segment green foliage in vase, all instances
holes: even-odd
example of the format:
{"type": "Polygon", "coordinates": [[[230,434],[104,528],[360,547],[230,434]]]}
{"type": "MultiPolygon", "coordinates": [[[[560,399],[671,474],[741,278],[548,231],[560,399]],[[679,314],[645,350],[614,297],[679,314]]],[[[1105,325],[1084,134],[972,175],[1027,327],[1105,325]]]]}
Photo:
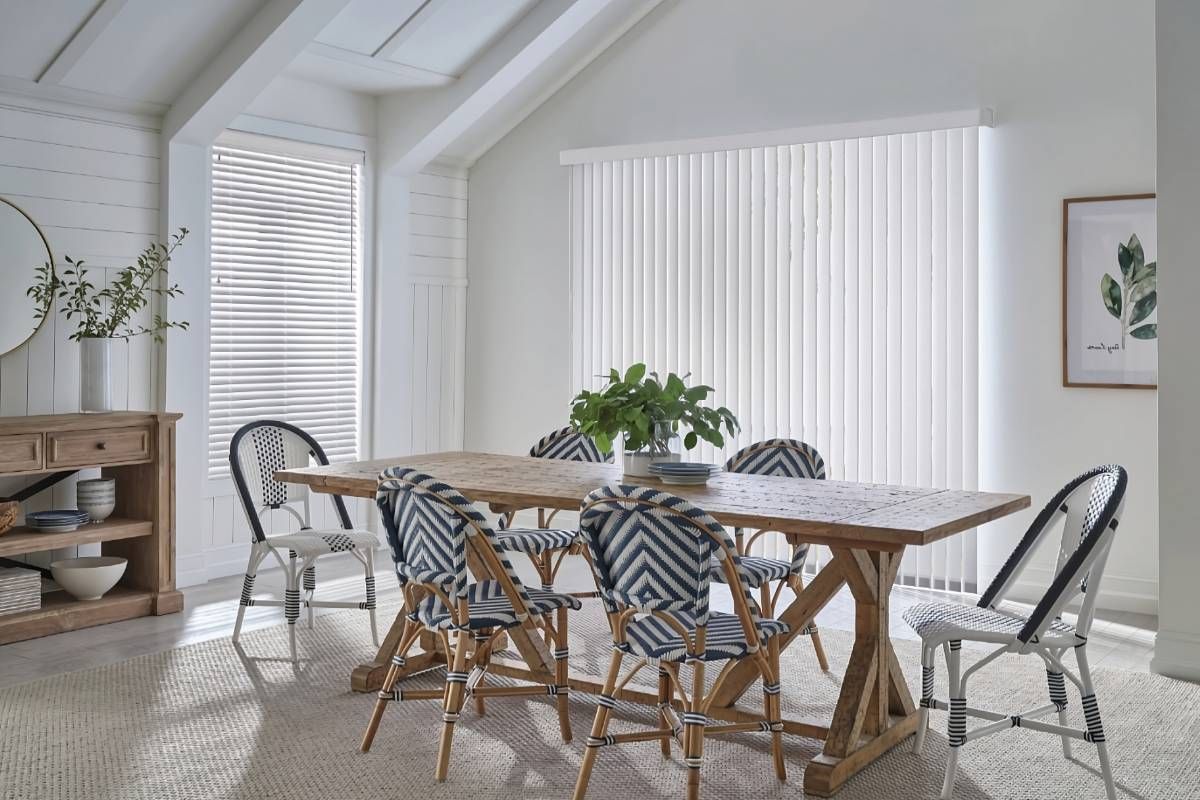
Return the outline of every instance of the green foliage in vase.
{"type": "Polygon", "coordinates": [[[722,430],[733,436],[741,427],[730,410],[724,407],[714,409],[701,404],[715,390],[705,385],[688,387],[684,381],[689,375],[679,376],[671,372],[664,382],[642,362],[629,367],[623,376],[615,369],[610,370],[607,384],[598,392],[583,390],[573,399],[570,421],[581,432],[593,438],[603,452],[611,452],[616,436],[623,435],[625,451],[632,452],[648,449],[657,454],[665,453],[668,438],[684,426],[688,430],[683,440],[685,448],[692,449],[703,439],[718,448],[724,445],[722,430]]]}
{"type": "Polygon", "coordinates": [[[170,237],[168,244],[154,243],[147,247],[138,258],[136,264],[122,268],[112,283],[101,290],[93,284],[83,261],[64,256],[67,267],[60,276],[48,262],[35,269],[36,281],[25,293],[36,302],[35,319],[41,319],[50,313],[57,299],[61,301],[60,312],[76,323],[76,329],[68,338],[77,341],[84,338],[128,338],[148,333],[158,342],[163,341],[162,332],[168,328],[187,329],[190,323],[184,321],[168,321],[156,312],[150,324],[134,324],[133,317],[149,304],[152,297],[176,297],[183,294],[178,285],[168,281],[168,266],[174,252],[183,242],[189,230],[180,227],[179,232],[170,237]]]}
{"type": "Polygon", "coordinates": [[[1157,339],[1157,323],[1143,323],[1157,307],[1157,262],[1145,262],[1143,247],[1137,235],[1133,233],[1127,243],[1118,243],[1117,261],[1122,276],[1120,282],[1107,272],[1102,278],[1100,287],[1105,309],[1121,323],[1121,348],[1125,348],[1127,335],[1142,340],[1157,339]]]}

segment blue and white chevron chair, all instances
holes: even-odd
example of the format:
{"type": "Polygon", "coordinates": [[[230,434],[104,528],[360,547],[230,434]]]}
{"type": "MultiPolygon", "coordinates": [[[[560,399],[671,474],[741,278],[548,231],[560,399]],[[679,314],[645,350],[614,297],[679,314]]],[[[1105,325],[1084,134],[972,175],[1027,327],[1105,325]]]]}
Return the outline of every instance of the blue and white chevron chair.
{"type": "MultiPolygon", "coordinates": [[[[523,553],[528,557],[537,571],[543,590],[552,591],[555,577],[566,555],[578,548],[578,531],[571,529],[552,528],[551,524],[558,510],[538,509],[538,528],[511,528],[515,511],[509,511],[500,518],[497,535],[501,548],[508,551],[523,553]]],[[[564,427],[542,437],[529,451],[530,457],[581,462],[602,463],[612,461],[612,454],[604,455],[590,437],[570,427],[564,427]]],[[[594,592],[585,592],[574,596],[595,596],[594,592]]]]}
{"type": "MultiPolygon", "coordinates": [[[[752,444],[740,450],[727,461],[724,468],[726,472],[808,479],[826,479],[825,463],[817,450],[807,443],[790,439],[769,439],[752,444]]],[[[750,547],[769,530],[756,531],[747,539],[743,529],[739,528],[735,530],[735,542],[744,567],[750,578],[751,587],[760,589],[760,606],[767,615],[772,615],[781,590],[785,584],[798,594],[803,588],[803,570],[810,548],[809,543],[800,543],[793,548],[791,561],[758,556],[749,555],[750,547]],[[779,582],[773,596],[770,587],[774,581],[779,582]]],[[[814,621],[803,632],[810,636],[820,667],[824,672],[830,668],[814,621]]],[[[712,581],[723,582],[723,571],[719,564],[713,564],[712,581]]]]}
{"type": "Polygon", "coordinates": [[[498,544],[496,536],[483,514],[456,490],[433,477],[408,468],[392,466],[381,474],[376,498],[405,600],[406,620],[362,743],[363,752],[368,751],[388,702],[419,699],[438,699],[443,701],[443,725],[435,776],[440,783],[447,775],[454,726],[468,696],[474,696],[482,712],[483,697],[547,694],[555,698],[563,741],[572,740],[567,701],[568,610],[581,608],[578,600],[567,595],[525,588],[498,544]],[[535,686],[481,686],[497,639],[505,630],[524,626],[532,633],[544,632],[553,643],[556,668],[552,683],[535,686]],[[453,653],[443,690],[401,690],[395,686],[407,654],[423,629],[439,634],[448,653],[453,653]],[[467,571],[468,547],[482,562],[494,578],[472,582],[467,571]],[[468,653],[473,638],[476,646],[468,653]]]}
{"type": "Polygon", "coordinates": [[[238,642],[246,608],[250,606],[283,606],[289,630],[291,660],[297,660],[295,626],[302,605],[308,609],[309,627],[313,622],[313,607],[366,609],[369,613],[373,640],[377,645],[376,604],[372,554],[380,543],[374,534],[353,527],[343,499],[337,495],[330,495],[340,528],[313,530],[310,524],[310,493],[308,487],[276,481],[273,475],[279,470],[329,464],[325,451],[313,437],[295,425],[273,420],[261,420],[244,425],[234,435],[230,443],[229,462],[234,485],[254,539],[251,549],[232,640],[238,642]],[[362,564],[365,574],[365,600],[360,602],[315,601],[315,563],[320,556],[347,551],[362,564]],[[284,571],[286,585],[284,601],[256,599],[253,595],[257,569],[268,555],[273,556],[284,571]],[[269,536],[262,523],[262,515],[273,510],[283,510],[296,518],[302,527],[297,533],[269,536]],[[289,551],[288,563],[284,563],[280,550],[289,551]],[[301,574],[303,578],[302,597],[300,582],[301,574]]]}
{"type": "Polygon", "coordinates": [[[749,580],[730,536],[711,516],[679,497],[656,489],[622,485],[599,488],[586,497],[581,508],[581,531],[614,638],[611,661],[573,797],[583,799],[599,749],[614,744],[659,738],[664,756],[670,756],[670,740],[678,736],[688,770],[687,797],[698,798],[704,736],[747,731],[771,732],[775,774],[784,781],[779,672],[779,639],[788,629],[785,623],[763,616],[750,592],[749,580]],[[716,689],[736,664],[750,658],[763,678],[764,711],[759,721],[712,725],[707,717],[716,689]],[[658,669],[659,728],[628,733],[608,734],[608,726],[618,693],[635,673],[649,664],[658,669]],[[710,611],[710,564],[717,559],[733,592],[734,614],[710,611]],[[705,666],[712,661],[725,661],[713,687],[706,691],[705,666]],[[624,656],[637,657],[637,666],[618,684],[624,656]],[[690,692],[684,688],[680,667],[688,663],[693,670],[690,692]],[[683,712],[681,721],[672,705],[677,692],[683,712]]]}
{"type": "Polygon", "coordinates": [[[930,708],[949,710],[948,733],[950,749],[941,797],[951,798],[960,750],[965,743],[1014,726],[1060,736],[1065,757],[1071,757],[1071,738],[1095,744],[1108,798],[1117,800],[1098,704],[1094,692],[1086,650],[1087,638],[1092,624],[1098,587],[1123,509],[1128,478],[1125,468],[1110,464],[1091,469],[1068,483],[1041,511],[976,606],[937,602],[922,604],[905,611],[904,618],[922,639],[922,679],[921,718],[913,746],[917,753],[922,749],[930,708]],[[967,706],[966,684],[971,675],[1005,653],[1037,656],[1045,663],[1050,704],[1017,714],[1001,713],[967,706]],[[1058,519],[1065,519],[1053,581],[1029,616],[999,606],[1030,561],[1040,542],[1050,533],[1058,519]],[[1086,727],[1082,730],[1068,727],[1066,712],[1068,702],[1064,675],[1079,689],[1086,727]],[[947,661],[950,697],[948,701],[933,698],[935,652],[940,646],[947,661]],[[962,641],[982,642],[996,647],[993,651],[964,671],[959,667],[962,641]],[[1064,608],[1083,595],[1074,625],[1063,618],[1064,608]],[[1079,672],[1076,676],[1063,663],[1063,655],[1073,649],[1079,672]],[[983,719],[989,723],[967,730],[967,716],[983,719]],[[1057,713],[1058,724],[1043,722],[1039,718],[1057,713]]]}

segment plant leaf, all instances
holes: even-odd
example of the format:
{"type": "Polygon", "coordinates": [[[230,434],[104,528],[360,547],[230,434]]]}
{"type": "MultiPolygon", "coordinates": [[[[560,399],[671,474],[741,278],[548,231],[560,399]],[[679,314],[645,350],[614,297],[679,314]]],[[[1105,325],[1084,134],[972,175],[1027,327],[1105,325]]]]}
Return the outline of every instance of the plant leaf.
{"type": "Polygon", "coordinates": [[[1149,262],[1134,270],[1132,277],[1132,282],[1136,284],[1141,282],[1149,278],[1156,278],[1156,262],[1149,262]]]}
{"type": "Polygon", "coordinates": [[[696,447],[698,440],[697,435],[694,430],[688,433],[684,438],[684,445],[686,449],[690,450],[696,447]]]}
{"type": "Polygon", "coordinates": [[[1155,310],[1157,303],[1157,295],[1156,291],[1152,291],[1133,304],[1129,324],[1134,325],[1144,320],[1155,310]]]}
{"type": "Polygon", "coordinates": [[[1128,276],[1133,264],[1133,254],[1128,246],[1123,243],[1118,243],[1118,249],[1117,258],[1120,270],[1123,277],[1128,276]]]}
{"type": "Polygon", "coordinates": [[[1136,234],[1132,234],[1127,245],[1132,257],[1132,268],[1135,272],[1144,266],[1145,261],[1144,254],[1144,250],[1139,238],[1136,234]]]}
{"type": "Polygon", "coordinates": [[[1134,305],[1143,298],[1147,296],[1152,292],[1156,292],[1156,275],[1152,272],[1145,275],[1142,280],[1134,282],[1129,294],[1129,304],[1134,305]]]}
{"type": "Polygon", "coordinates": [[[1101,290],[1103,299],[1105,306],[1111,315],[1119,320],[1121,318],[1122,306],[1121,288],[1110,274],[1106,273],[1101,280],[1101,290]]]}
{"type": "Polygon", "coordinates": [[[635,384],[640,383],[646,373],[648,367],[643,363],[636,363],[629,367],[626,372],[624,378],[624,383],[635,384]]]}
{"type": "Polygon", "coordinates": [[[1148,340],[1157,338],[1157,323],[1151,323],[1143,325],[1130,331],[1130,335],[1137,339],[1148,340]]]}

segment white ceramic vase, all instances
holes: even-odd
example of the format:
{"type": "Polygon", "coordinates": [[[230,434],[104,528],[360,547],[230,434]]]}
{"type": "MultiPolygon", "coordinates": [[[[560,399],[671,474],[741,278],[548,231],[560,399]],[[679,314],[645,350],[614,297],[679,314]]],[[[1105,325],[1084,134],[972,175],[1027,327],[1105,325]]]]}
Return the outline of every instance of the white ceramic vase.
{"type": "Polygon", "coordinates": [[[625,475],[631,477],[654,477],[649,468],[652,464],[663,462],[676,462],[680,461],[680,454],[673,452],[662,454],[654,454],[644,451],[624,452],[623,457],[623,467],[625,475]]]}
{"type": "Polygon", "coordinates": [[[80,408],[81,412],[106,412],[112,410],[111,376],[111,338],[86,337],[81,339],[80,408]]]}

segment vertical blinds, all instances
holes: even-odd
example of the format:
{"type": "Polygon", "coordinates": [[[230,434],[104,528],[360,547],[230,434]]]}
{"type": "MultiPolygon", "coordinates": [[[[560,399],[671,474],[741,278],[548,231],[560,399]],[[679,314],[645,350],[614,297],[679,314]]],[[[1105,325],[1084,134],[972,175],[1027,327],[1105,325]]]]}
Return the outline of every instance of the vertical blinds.
{"type": "MultiPolygon", "coordinates": [[[[969,128],[578,164],[571,167],[572,389],[596,388],[607,369],[643,360],[658,371],[691,372],[692,380],[716,387],[715,402],[733,409],[744,429],[720,454],[705,444],[698,457],[716,460],[753,441],[778,436],[807,440],[823,453],[833,478],[951,488],[977,487],[977,325],[978,128],[969,128]]],[[[977,583],[975,536],[973,532],[906,553],[900,576],[905,583],[971,591],[977,583]]]]}
{"type": "Polygon", "coordinates": [[[332,460],[352,459],[358,451],[360,357],[360,154],[287,154],[286,149],[217,145],[212,151],[211,298],[208,415],[208,477],[226,478],[229,442],[236,429],[254,419],[270,418],[292,422],[316,436],[332,460]]]}

